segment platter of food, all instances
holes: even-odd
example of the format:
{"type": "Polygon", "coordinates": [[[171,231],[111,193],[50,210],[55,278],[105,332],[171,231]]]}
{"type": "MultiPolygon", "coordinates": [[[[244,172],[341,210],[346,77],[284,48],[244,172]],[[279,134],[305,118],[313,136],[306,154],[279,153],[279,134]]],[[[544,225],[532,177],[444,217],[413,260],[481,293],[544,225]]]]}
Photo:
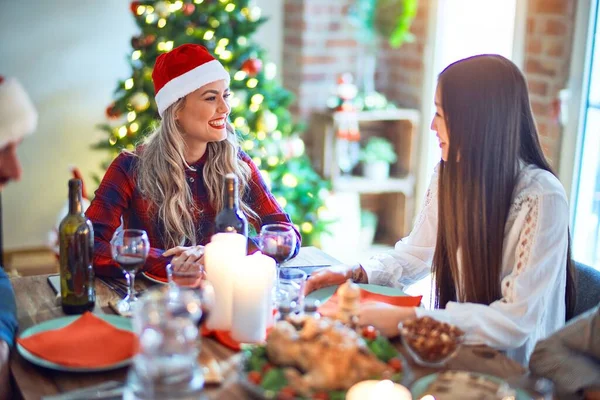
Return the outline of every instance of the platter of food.
{"type": "Polygon", "coordinates": [[[390,342],[371,327],[354,330],[336,320],[303,316],[277,322],[267,338],[266,344],[243,347],[243,360],[241,364],[242,385],[254,396],[264,399],[303,399],[342,400],[351,386],[361,381],[369,379],[387,379],[400,383],[405,383],[410,379],[405,360],[390,342]]]}

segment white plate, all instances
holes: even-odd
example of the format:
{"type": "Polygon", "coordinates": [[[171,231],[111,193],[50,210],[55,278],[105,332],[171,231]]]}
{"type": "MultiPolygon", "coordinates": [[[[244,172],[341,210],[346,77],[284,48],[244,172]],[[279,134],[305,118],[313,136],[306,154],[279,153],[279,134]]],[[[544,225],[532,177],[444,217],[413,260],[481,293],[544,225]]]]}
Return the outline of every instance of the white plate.
{"type": "MultiPolygon", "coordinates": [[[[106,371],[124,367],[131,363],[133,357],[121,361],[116,363],[100,367],[80,367],[68,366],[57,364],[39,357],[31,353],[17,342],[17,350],[27,360],[39,366],[61,371],[76,372],[93,372],[106,371]]],[[[20,334],[20,338],[25,338],[43,332],[62,328],[81,317],[78,315],[76,316],[68,316],[50,320],[41,323],[33,326],[27,329],[20,334]]],[[[124,317],[112,315],[95,315],[119,329],[133,332],[132,324],[130,319],[124,317]]]]}

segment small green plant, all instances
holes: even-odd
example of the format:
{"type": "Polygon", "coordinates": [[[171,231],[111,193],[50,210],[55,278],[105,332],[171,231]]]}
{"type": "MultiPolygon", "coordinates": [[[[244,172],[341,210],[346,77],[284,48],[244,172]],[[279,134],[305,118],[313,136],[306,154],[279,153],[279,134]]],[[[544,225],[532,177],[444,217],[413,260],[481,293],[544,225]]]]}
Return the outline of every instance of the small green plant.
{"type": "Polygon", "coordinates": [[[361,150],[360,159],[362,162],[371,163],[379,161],[383,161],[389,164],[396,163],[397,157],[392,144],[389,140],[381,137],[371,137],[367,142],[366,146],[361,150]]]}

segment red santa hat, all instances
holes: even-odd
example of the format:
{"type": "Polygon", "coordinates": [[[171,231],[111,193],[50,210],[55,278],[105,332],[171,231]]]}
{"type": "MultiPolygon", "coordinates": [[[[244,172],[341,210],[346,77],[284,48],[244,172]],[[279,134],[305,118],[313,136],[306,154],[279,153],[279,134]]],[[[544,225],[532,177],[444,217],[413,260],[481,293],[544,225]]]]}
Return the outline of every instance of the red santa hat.
{"type": "Polygon", "coordinates": [[[155,98],[161,118],[165,110],[179,99],[207,84],[220,80],[230,81],[230,76],[221,63],[212,56],[205,47],[194,44],[184,44],[166,53],[162,54],[157,58],[152,75],[155,91],[155,98]]]}
{"type": "Polygon", "coordinates": [[[36,129],[38,118],[36,110],[25,90],[16,79],[11,77],[5,78],[0,75],[0,149],[3,148],[10,142],[18,140],[25,136],[30,134],[36,129]]]}

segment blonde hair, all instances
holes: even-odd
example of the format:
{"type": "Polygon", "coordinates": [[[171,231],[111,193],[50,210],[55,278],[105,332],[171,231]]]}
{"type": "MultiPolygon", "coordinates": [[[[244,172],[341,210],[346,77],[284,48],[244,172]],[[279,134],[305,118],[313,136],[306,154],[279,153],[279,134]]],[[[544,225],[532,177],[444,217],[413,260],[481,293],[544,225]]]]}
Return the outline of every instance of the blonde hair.
{"type": "MultiPolygon", "coordinates": [[[[184,106],[185,98],[179,100],[165,110],[161,124],[145,139],[143,147],[138,153],[137,184],[142,196],[151,203],[151,211],[160,223],[164,224],[164,239],[166,248],[182,245],[188,242],[196,246],[197,218],[201,218],[202,211],[194,201],[191,191],[186,181],[185,169],[193,169],[185,160],[184,153],[186,145],[184,139],[185,134],[178,125],[175,116],[184,106]]],[[[239,146],[236,134],[232,126],[227,122],[227,138],[219,142],[208,142],[207,147],[207,160],[204,166],[203,177],[209,201],[216,213],[223,208],[222,192],[224,177],[227,173],[234,173],[238,178],[239,187],[240,209],[252,221],[259,222],[259,216],[242,200],[251,176],[251,170],[247,163],[238,157],[239,146]]]]}

